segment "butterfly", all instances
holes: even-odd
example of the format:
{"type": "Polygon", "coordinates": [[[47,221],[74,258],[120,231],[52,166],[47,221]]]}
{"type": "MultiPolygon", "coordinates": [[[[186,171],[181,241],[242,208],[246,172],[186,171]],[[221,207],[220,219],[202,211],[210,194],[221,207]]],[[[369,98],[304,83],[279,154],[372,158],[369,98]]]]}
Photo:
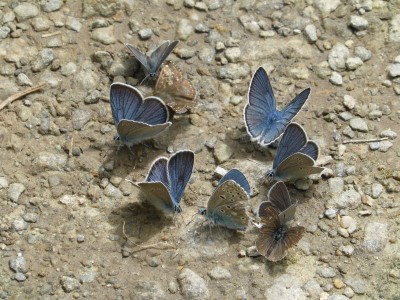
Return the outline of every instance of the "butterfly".
{"type": "Polygon", "coordinates": [[[177,152],[168,159],[165,157],[160,157],[154,161],[144,181],[133,184],[138,187],[150,203],[162,212],[167,213],[181,212],[182,210],[179,204],[186,186],[188,183],[193,170],[194,158],[194,152],[187,150],[177,152]]]}
{"type": "Polygon", "coordinates": [[[159,75],[155,85],[155,94],[163,98],[166,104],[176,113],[181,114],[186,112],[192,108],[196,106],[197,102],[195,99],[196,95],[195,89],[193,85],[189,80],[184,78],[182,71],[175,65],[171,63],[166,63],[162,68],[159,75]]]}
{"type": "Polygon", "coordinates": [[[129,50],[142,65],[146,70],[148,74],[145,79],[149,76],[154,79],[158,70],[163,62],[169,55],[180,41],[176,40],[171,42],[167,41],[162,44],[152,52],[150,56],[147,56],[140,51],[135,47],[127,43],[126,46],[129,50]]]}
{"type": "Polygon", "coordinates": [[[250,193],[250,186],[245,176],[237,169],[232,169],[219,181],[217,186],[210,198],[207,204],[207,208],[200,208],[199,213],[205,216],[211,223],[232,229],[239,230],[246,230],[249,219],[246,213],[245,204],[246,206],[250,193]]]}
{"type": "Polygon", "coordinates": [[[319,149],[317,144],[312,141],[308,141],[306,134],[302,126],[296,123],[290,123],[287,127],[279,143],[273,163],[272,169],[266,175],[275,179],[283,181],[305,177],[312,174],[317,174],[322,172],[325,168],[314,166],[315,162],[318,157],[319,149]]]}
{"type": "Polygon", "coordinates": [[[286,220],[281,221],[279,214],[272,206],[265,206],[261,214],[262,215],[259,235],[256,240],[255,244],[258,252],[269,260],[275,262],[284,258],[287,250],[297,244],[302,237],[304,233],[305,228],[301,226],[297,226],[289,227],[286,220]]]}
{"type": "Polygon", "coordinates": [[[258,216],[265,219],[269,216],[264,215],[267,207],[271,207],[278,212],[281,223],[284,223],[293,219],[294,217],[297,205],[297,202],[291,200],[291,198],[286,186],[282,181],[279,181],[273,185],[270,189],[268,193],[268,201],[261,202],[258,209],[258,216]]]}
{"type": "Polygon", "coordinates": [[[131,86],[121,83],[112,83],[110,90],[110,101],[114,122],[117,129],[118,137],[126,146],[130,147],[143,141],[154,137],[159,134],[170,126],[172,122],[168,122],[169,114],[168,109],[162,100],[156,97],[148,97],[144,99],[139,90],[131,86]]]}
{"type": "Polygon", "coordinates": [[[252,78],[248,94],[248,102],[244,109],[244,119],[247,131],[250,136],[252,141],[258,142],[262,147],[270,144],[280,137],[289,123],[298,113],[308,98],[311,90],[308,88],[303,91],[299,94],[288,104],[284,107],[282,111],[277,110],[276,106],[276,102],[271,85],[266,72],[262,67],[257,69],[252,78]]]}

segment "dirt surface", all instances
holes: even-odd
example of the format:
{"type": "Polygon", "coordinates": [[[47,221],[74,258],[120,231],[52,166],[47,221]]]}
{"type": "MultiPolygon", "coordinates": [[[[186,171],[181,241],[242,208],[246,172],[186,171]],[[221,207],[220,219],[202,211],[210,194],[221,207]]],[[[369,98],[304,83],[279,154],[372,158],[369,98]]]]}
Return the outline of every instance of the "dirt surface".
{"type": "MultiPolygon", "coordinates": [[[[20,91],[46,81],[47,87],[13,102],[0,111],[0,299],[11,299],[288,299],[399,299],[400,262],[398,197],[400,174],[398,131],[400,111],[400,2],[375,0],[331,1],[234,1],[230,0],[186,1],[50,1],[0,1],[0,99],[4,100],[20,91]],[[291,196],[299,201],[295,222],[307,228],[303,238],[281,262],[272,263],[257,255],[253,246],[258,230],[250,224],[246,232],[239,233],[218,227],[210,228],[201,215],[196,215],[199,206],[204,206],[220,177],[215,172],[217,165],[225,169],[238,168],[247,176],[253,190],[248,209],[251,220],[259,203],[265,199],[270,186],[264,180],[276,150],[272,147],[263,148],[251,142],[244,125],[243,111],[252,74],[261,65],[267,70],[280,108],[308,86],[312,91],[307,104],[295,119],[320,146],[320,164],[326,167],[323,175],[288,183],[291,196]],[[129,43],[144,51],[153,49],[164,41],[177,39],[181,41],[168,59],[179,66],[196,88],[198,105],[187,114],[173,116],[170,129],[153,140],[129,150],[113,139],[116,133],[109,103],[109,86],[113,81],[137,85],[145,75],[123,44],[129,43]],[[127,181],[140,181],[144,179],[152,162],[159,156],[167,156],[181,149],[190,149],[196,153],[193,175],[182,199],[182,213],[168,219],[140,199],[138,190],[127,181]],[[379,139],[383,137],[389,139],[376,142],[345,143],[349,140],[379,139]]],[[[137,86],[146,95],[151,95],[153,84],[137,86]]]]}

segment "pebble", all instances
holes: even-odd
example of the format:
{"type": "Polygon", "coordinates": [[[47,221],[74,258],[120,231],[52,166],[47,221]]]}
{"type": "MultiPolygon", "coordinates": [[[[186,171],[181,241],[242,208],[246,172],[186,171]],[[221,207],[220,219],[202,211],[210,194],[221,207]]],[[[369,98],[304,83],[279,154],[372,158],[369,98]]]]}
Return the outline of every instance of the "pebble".
{"type": "Polygon", "coordinates": [[[76,238],[77,242],[80,243],[84,242],[85,240],[85,236],[83,235],[78,235],[76,238]]]}
{"type": "Polygon", "coordinates": [[[20,73],[19,75],[18,73],[17,80],[17,84],[21,86],[33,86],[33,84],[31,80],[30,80],[26,74],[22,73],[20,73]]]}
{"type": "Polygon", "coordinates": [[[67,77],[68,76],[72,75],[76,73],[78,69],[77,65],[73,62],[68,62],[68,63],[62,66],[60,70],[60,72],[62,75],[67,77]]]}
{"type": "Polygon", "coordinates": [[[341,3],[341,1],[339,0],[323,1],[325,0],[315,0],[314,3],[317,8],[323,13],[325,14],[330,13],[336,10],[341,3]]]}
{"type": "Polygon", "coordinates": [[[383,131],[382,131],[379,136],[382,137],[387,137],[391,139],[396,139],[397,137],[397,133],[391,130],[392,129],[388,129],[383,131]]]}
{"type": "Polygon", "coordinates": [[[356,118],[351,119],[349,124],[352,129],[356,131],[364,132],[368,132],[368,126],[366,122],[366,121],[359,117],[354,117],[356,118]]]}
{"type": "Polygon", "coordinates": [[[36,32],[46,31],[50,29],[51,24],[52,24],[50,20],[46,18],[42,17],[37,17],[33,19],[31,23],[32,25],[32,26],[36,32]]]}
{"type": "Polygon", "coordinates": [[[363,245],[366,249],[368,251],[374,253],[381,251],[385,246],[388,240],[388,236],[389,226],[387,223],[373,222],[369,222],[366,226],[364,232],[364,238],[363,245]]]}
{"type": "Polygon", "coordinates": [[[284,274],[274,280],[272,286],[267,289],[264,295],[265,299],[289,299],[302,300],[306,300],[307,298],[306,294],[301,287],[301,283],[298,277],[294,275],[290,274],[284,274]]]}
{"type": "Polygon", "coordinates": [[[353,297],[355,293],[354,292],[351,288],[352,287],[346,287],[343,292],[343,296],[344,295],[350,298],[352,298],[353,297]]]}
{"type": "Polygon", "coordinates": [[[163,288],[158,282],[150,280],[140,280],[135,283],[130,290],[131,290],[130,296],[129,299],[155,299],[159,300],[166,299],[166,296],[163,288]]]}
{"type": "Polygon", "coordinates": [[[230,80],[242,79],[248,76],[250,72],[250,67],[246,64],[234,64],[232,63],[225,66],[219,67],[218,76],[221,79],[232,79],[230,80]]]}
{"type": "Polygon", "coordinates": [[[389,76],[393,78],[396,77],[400,76],[400,63],[396,63],[394,64],[390,64],[387,68],[387,70],[389,74],[389,76]]]}
{"type": "Polygon", "coordinates": [[[26,276],[22,273],[17,272],[14,277],[16,281],[21,282],[25,281],[26,280],[26,276]]]}
{"type": "Polygon", "coordinates": [[[330,190],[331,194],[333,195],[342,193],[344,189],[344,182],[343,178],[339,177],[333,177],[335,178],[330,178],[328,179],[328,183],[330,190]]]}
{"type": "Polygon", "coordinates": [[[90,271],[83,274],[79,277],[79,282],[83,284],[83,283],[87,283],[94,282],[98,274],[98,273],[94,271],[90,271]]]}
{"type": "Polygon", "coordinates": [[[92,31],[91,37],[92,39],[101,43],[105,45],[114,44],[116,41],[114,33],[114,26],[107,26],[109,27],[101,28],[97,28],[92,31]]]}
{"type": "Polygon", "coordinates": [[[13,202],[18,202],[20,196],[25,190],[25,186],[21,183],[12,183],[11,185],[10,183],[8,190],[7,199],[13,202]]]}
{"type": "Polygon", "coordinates": [[[348,233],[350,233],[350,234],[356,231],[357,227],[357,221],[353,218],[349,216],[342,216],[340,222],[340,226],[345,229],[347,229],[348,233]]]}
{"type": "Polygon", "coordinates": [[[387,152],[393,145],[394,144],[387,140],[379,142],[379,151],[382,152],[387,152]]]}
{"type": "Polygon", "coordinates": [[[198,56],[202,63],[206,64],[208,65],[213,63],[215,59],[215,51],[213,48],[209,47],[202,47],[198,53],[198,56]]]}
{"type": "MultiPolygon", "coordinates": [[[[330,296],[326,299],[329,300],[348,300],[349,298],[343,295],[339,294],[334,294],[332,295],[328,295],[330,296]]],[[[321,300],[321,298],[319,299],[321,300]]]]}
{"type": "Polygon", "coordinates": [[[356,103],[356,101],[352,96],[348,95],[344,95],[343,100],[343,104],[347,109],[351,110],[355,107],[356,103]]]}
{"type": "Polygon", "coordinates": [[[340,251],[345,255],[349,257],[353,254],[354,250],[354,247],[350,245],[343,245],[339,247],[339,251],[340,251]]]}
{"type": "Polygon", "coordinates": [[[372,198],[377,199],[382,193],[384,189],[384,187],[379,183],[376,182],[372,184],[371,190],[371,194],[372,198]]]}
{"type": "Polygon", "coordinates": [[[333,47],[329,53],[328,57],[328,61],[329,65],[332,69],[336,71],[341,70],[345,70],[346,66],[346,61],[349,56],[350,53],[348,48],[343,44],[339,43],[338,43],[333,46],[333,47]]]}
{"type": "Polygon", "coordinates": [[[37,56],[35,61],[33,62],[32,71],[34,72],[38,72],[44,69],[52,63],[55,58],[55,56],[53,50],[49,48],[45,48],[39,52],[37,56]]]}
{"type": "Polygon", "coordinates": [[[309,24],[305,27],[304,32],[305,36],[307,40],[311,43],[315,43],[318,39],[317,31],[316,26],[312,24],[309,24]]]}
{"type": "Polygon", "coordinates": [[[9,34],[11,31],[9,27],[5,26],[0,26],[0,40],[7,38],[9,34]]]}
{"type": "Polygon", "coordinates": [[[92,112],[88,110],[77,109],[72,112],[72,124],[74,129],[77,130],[82,130],[82,129],[86,123],[87,124],[90,120],[92,116],[92,112]]]}
{"type": "Polygon", "coordinates": [[[331,76],[329,80],[332,84],[340,86],[343,84],[343,79],[341,75],[337,72],[332,72],[331,76]]]}
{"type": "Polygon", "coordinates": [[[111,184],[108,184],[104,190],[104,195],[105,195],[111,198],[115,199],[119,199],[123,198],[123,194],[121,190],[120,190],[110,183],[111,184]]]}
{"type": "Polygon", "coordinates": [[[389,29],[389,40],[393,42],[400,42],[400,14],[397,14],[392,17],[389,23],[390,24],[389,29]]]}
{"type": "Polygon", "coordinates": [[[179,274],[178,279],[181,289],[182,294],[188,299],[196,299],[194,300],[210,299],[210,293],[207,286],[205,280],[196,273],[188,268],[184,268],[179,274]]]}
{"type": "Polygon", "coordinates": [[[345,285],[343,281],[337,278],[335,278],[333,283],[335,287],[335,288],[340,289],[344,287],[345,285]]]}
{"type": "Polygon", "coordinates": [[[26,2],[21,4],[20,4],[14,8],[14,12],[18,22],[22,22],[28,19],[35,17],[39,15],[39,10],[37,6],[31,3],[26,2]]]}
{"type": "Polygon", "coordinates": [[[253,15],[246,14],[239,17],[240,24],[241,23],[245,29],[254,34],[256,34],[259,32],[260,28],[260,27],[257,21],[253,15]]]}
{"type": "Polygon", "coordinates": [[[139,30],[138,33],[140,39],[142,40],[146,40],[150,39],[153,33],[153,31],[149,28],[146,28],[139,30]]]}
{"type": "Polygon", "coordinates": [[[322,267],[318,269],[317,272],[318,275],[324,278],[332,278],[336,276],[336,270],[334,268],[330,267],[322,267]]]}
{"type": "Polygon", "coordinates": [[[225,50],[225,57],[227,58],[228,62],[233,63],[239,62],[241,59],[241,51],[239,47],[233,47],[225,50]]]}
{"type": "Polygon", "coordinates": [[[354,54],[358,57],[364,62],[369,60],[370,58],[371,60],[372,55],[371,51],[362,46],[358,46],[354,48],[354,54]]]}
{"type": "Polygon", "coordinates": [[[41,4],[43,11],[48,12],[53,12],[59,10],[62,6],[64,2],[63,0],[49,0],[45,1],[41,1],[41,4]]]}
{"type": "Polygon", "coordinates": [[[358,294],[365,294],[366,290],[366,284],[364,280],[360,278],[356,278],[350,277],[345,279],[345,283],[352,288],[355,293],[358,294]]]}
{"type": "Polygon", "coordinates": [[[79,21],[79,20],[74,17],[68,15],[65,21],[65,27],[68,29],[78,32],[80,32],[82,25],[79,21]]]}
{"type": "Polygon", "coordinates": [[[320,296],[323,292],[323,290],[318,282],[314,279],[311,279],[305,283],[303,287],[304,290],[308,293],[310,298],[313,299],[319,299],[320,296]]]}
{"type": "Polygon", "coordinates": [[[4,177],[0,177],[0,189],[4,189],[8,188],[9,184],[7,179],[4,177]]]}
{"type": "Polygon", "coordinates": [[[177,38],[182,41],[186,41],[194,31],[194,29],[192,25],[191,24],[190,20],[186,19],[181,19],[178,23],[176,34],[177,34],[177,38]]]}
{"type": "Polygon", "coordinates": [[[157,267],[161,264],[161,260],[157,257],[151,256],[147,256],[146,259],[147,264],[151,267],[157,267]]]}
{"type": "Polygon", "coordinates": [[[325,210],[324,215],[329,219],[334,219],[337,215],[337,210],[336,210],[332,208],[329,208],[325,210]]]}
{"type": "Polygon", "coordinates": [[[10,268],[15,272],[20,273],[24,273],[28,272],[28,267],[26,259],[22,255],[21,253],[18,253],[18,255],[16,258],[10,259],[9,264],[10,268]]]}
{"type": "Polygon", "coordinates": [[[177,283],[175,282],[177,281],[170,281],[168,284],[168,288],[169,292],[173,294],[177,293],[179,288],[177,283]]]}
{"type": "Polygon", "coordinates": [[[350,15],[350,20],[349,25],[354,29],[358,31],[364,30],[367,29],[368,25],[369,25],[368,21],[364,18],[356,15],[352,15],[351,17],[350,15]]]}
{"type": "Polygon", "coordinates": [[[67,162],[67,156],[65,155],[50,153],[44,152],[40,152],[37,157],[33,162],[34,167],[40,170],[44,169],[45,170],[52,170],[57,171],[63,169],[63,168],[67,162]]]}
{"type": "Polygon", "coordinates": [[[226,269],[220,266],[217,266],[207,273],[210,278],[215,280],[230,279],[232,276],[230,272],[226,269]]]}
{"type": "Polygon", "coordinates": [[[333,198],[333,200],[338,208],[343,208],[354,209],[358,207],[361,203],[361,196],[357,191],[353,189],[350,189],[333,198]]]}
{"type": "Polygon", "coordinates": [[[63,289],[66,293],[69,293],[79,288],[80,286],[80,285],[79,281],[75,278],[67,276],[62,276],[60,282],[63,289]]]}
{"type": "Polygon", "coordinates": [[[309,189],[312,186],[313,182],[310,178],[303,178],[295,181],[294,185],[298,190],[305,191],[309,189]]]}
{"type": "Polygon", "coordinates": [[[216,159],[219,164],[220,164],[228,160],[233,155],[233,151],[232,150],[227,144],[223,143],[218,143],[215,147],[213,152],[216,159]]]}
{"type": "Polygon", "coordinates": [[[363,61],[358,57],[349,57],[346,61],[346,66],[347,70],[355,70],[362,65],[363,65],[363,61]]]}

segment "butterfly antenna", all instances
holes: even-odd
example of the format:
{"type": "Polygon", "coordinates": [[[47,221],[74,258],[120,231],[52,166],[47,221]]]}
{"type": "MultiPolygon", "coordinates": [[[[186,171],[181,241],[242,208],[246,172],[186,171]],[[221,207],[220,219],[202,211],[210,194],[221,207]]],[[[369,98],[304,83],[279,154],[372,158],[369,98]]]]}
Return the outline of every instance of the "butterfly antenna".
{"type": "Polygon", "coordinates": [[[144,79],[138,84],[141,85],[149,78],[150,74],[146,75],[144,79]]]}

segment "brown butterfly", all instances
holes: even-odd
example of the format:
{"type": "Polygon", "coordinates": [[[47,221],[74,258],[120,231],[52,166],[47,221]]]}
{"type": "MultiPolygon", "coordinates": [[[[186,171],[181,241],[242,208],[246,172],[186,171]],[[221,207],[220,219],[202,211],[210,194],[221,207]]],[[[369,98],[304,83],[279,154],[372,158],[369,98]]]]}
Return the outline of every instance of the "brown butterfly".
{"type": "Polygon", "coordinates": [[[288,227],[287,222],[283,222],[282,223],[276,210],[270,206],[266,206],[265,210],[262,214],[260,229],[260,233],[255,243],[257,251],[271,261],[275,262],[284,258],[286,254],[286,250],[296,245],[303,235],[305,228],[301,226],[288,227]]]}
{"type": "Polygon", "coordinates": [[[196,97],[196,93],[195,89],[193,85],[188,79],[184,78],[183,72],[175,65],[171,63],[166,63],[161,70],[155,86],[155,94],[164,100],[164,101],[174,112],[181,115],[197,105],[196,97]]]}

